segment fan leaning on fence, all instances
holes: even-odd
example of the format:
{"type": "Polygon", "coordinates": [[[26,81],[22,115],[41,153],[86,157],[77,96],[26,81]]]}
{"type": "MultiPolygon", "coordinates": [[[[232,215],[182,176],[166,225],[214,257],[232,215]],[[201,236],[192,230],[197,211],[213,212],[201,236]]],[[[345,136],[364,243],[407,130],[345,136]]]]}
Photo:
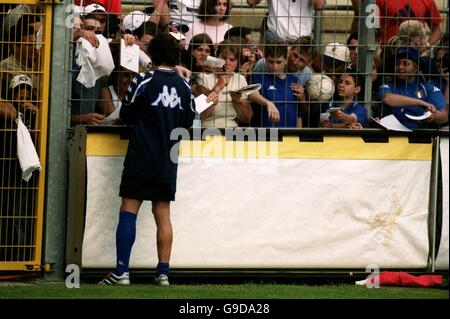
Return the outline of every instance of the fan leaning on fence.
{"type": "Polygon", "coordinates": [[[395,80],[382,84],[378,90],[378,97],[384,104],[382,112],[382,116],[393,114],[402,124],[411,129],[430,128],[432,124],[442,124],[448,122],[448,112],[446,109],[444,97],[440,89],[435,86],[420,79],[420,72],[421,60],[418,51],[411,47],[401,47],[396,50],[395,80]],[[428,117],[421,119],[422,116],[426,116],[426,111],[429,111],[428,117]]]}

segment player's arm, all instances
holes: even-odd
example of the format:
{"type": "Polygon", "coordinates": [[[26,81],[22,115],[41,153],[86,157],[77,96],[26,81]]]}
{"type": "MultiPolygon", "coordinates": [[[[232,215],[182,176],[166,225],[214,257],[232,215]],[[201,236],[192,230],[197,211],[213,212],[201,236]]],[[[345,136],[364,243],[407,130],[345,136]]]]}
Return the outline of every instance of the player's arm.
{"type": "Polygon", "coordinates": [[[120,111],[120,117],[123,122],[127,124],[133,124],[137,116],[138,112],[138,105],[135,103],[137,98],[142,92],[140,85],[143,79],[143,78],[139,73],[133,77],[125,94],[120,111]]]}

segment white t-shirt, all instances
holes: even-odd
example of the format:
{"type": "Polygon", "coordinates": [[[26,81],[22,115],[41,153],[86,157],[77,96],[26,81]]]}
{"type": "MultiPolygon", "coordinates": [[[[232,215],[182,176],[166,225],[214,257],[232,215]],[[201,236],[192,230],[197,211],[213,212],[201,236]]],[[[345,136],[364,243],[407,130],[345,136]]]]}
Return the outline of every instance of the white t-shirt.
{"type": "Polygon", "coordinates": [[[268,0],[268,11],[269,9],[268,26],[269,30],[277,34],[285,40],[293,40],[297,39],[301,36],[310,36],[312,31],[313,13],[313,5],[311,0],[297,0],[294,2],[290,0],[268,0]]]}
{"type": "Polygon", "coordinates": [[[117,94],[115,90],[113,85],[109,85],[108,88],[110,92],[112,98],[112,102],[115,108],[116,109],[121,107],[122,105],[122,103],[117,94]]]}
{"type": "Polygon", "coordinates": [[[211,39],[215,45],[218,44],[224,40],[224,36],[227,31],[233,27],[233,26],[225,22],[220,26],[212,26],[204,24],[202,21],[197,21],[189,25],[189,31],[185,34],[186,38],[186,42],[188,45],[192,38],[192,37],[198,34],[206,33],[211,39]]]}
{"type": "MultiPolygon", "coordinates": [[[[210,117],[201,120],[201,127],[216,127],[220,128],[231,127],[237,127],[238,125],[236,119],[237,117],[237,113],[234,107],[229,91],[237,90],[247,85],[245,77],[237,73],[234,73],[229,82],[219,93],[219,101],[215,107],[214,111],[211,113],[210,117]]],[[[197,84],[201,85],[211,90],[217,82],[217,79],[215,73],[200,73],[197,79],[197,84]]],[[[245,99],[244,95],[241,99],[245,99]]]]}

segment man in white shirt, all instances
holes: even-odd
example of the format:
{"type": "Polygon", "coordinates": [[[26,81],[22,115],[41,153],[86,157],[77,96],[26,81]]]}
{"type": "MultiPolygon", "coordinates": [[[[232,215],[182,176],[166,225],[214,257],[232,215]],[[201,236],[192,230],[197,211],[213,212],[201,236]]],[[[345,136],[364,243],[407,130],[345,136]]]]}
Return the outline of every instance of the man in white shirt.
{"type": "MultiPolygon", "coordinates": [[[[325,0],[267,0],[268,12],[267,23],[261,35],[266,40],[282,40],[284,41],[297,39],[302,36],[311,36],[312,31],[313,13],[313,9],[318,10],[322,10],[325,6],[325,0]]],[[[247,0],[247,2],[250,6],[254,6],[260,3],[262,0],[247,0]]]]}

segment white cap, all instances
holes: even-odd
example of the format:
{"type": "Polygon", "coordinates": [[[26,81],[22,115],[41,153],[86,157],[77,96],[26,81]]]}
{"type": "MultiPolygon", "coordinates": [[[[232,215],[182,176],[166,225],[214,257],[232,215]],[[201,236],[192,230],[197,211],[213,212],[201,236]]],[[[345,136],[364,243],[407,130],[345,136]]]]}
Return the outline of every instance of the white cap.
{"type": "Polygon", "coordinates": [[[186,36],[179,32],[170,32],[168,33],[176,39],[176,40],[181,41],[187,38],[186,37],[186,36]]]}
{"type": "Polygon", "coordinates": [[[344,62],[349,62],[351,61],[350,56],[350,52],[347,46],[343,44],[339,43],[331,43],[326,46],[326,47],[323,54],[324,55],[337,60],[344,62]]]}
{"type": "Polygon", "coordinates": [[[107,13],[107,12],[104,7],[96,3],[95,3],[88,5],[81,10],[82,14],[85,15],[89,14],[93,12],[103,12],[107,13]]]}
{"type": "Polygon", "coordinates": [[[22,84],[24,84],[29,85],[32,89],[33,87],[33,85],[31,80],[28,76],[21,74],[17,75],[16,75],[11,79],[10,83],[9,88],[13,89],[22,84]]]}
{"type": "Polygon", "coordinates": [[[82,14],[83,12],[83,7],[77,5],[73,5],[73,14],[76,16],[78,16],[82,14]]]}
{"type": "Polygon", "coordinates": [[[141,25],[149,20],[150,16],[140,11],[133,11],[124,17],[122,24],[125,30],[133,31],[140,27],[141,25]]]}

